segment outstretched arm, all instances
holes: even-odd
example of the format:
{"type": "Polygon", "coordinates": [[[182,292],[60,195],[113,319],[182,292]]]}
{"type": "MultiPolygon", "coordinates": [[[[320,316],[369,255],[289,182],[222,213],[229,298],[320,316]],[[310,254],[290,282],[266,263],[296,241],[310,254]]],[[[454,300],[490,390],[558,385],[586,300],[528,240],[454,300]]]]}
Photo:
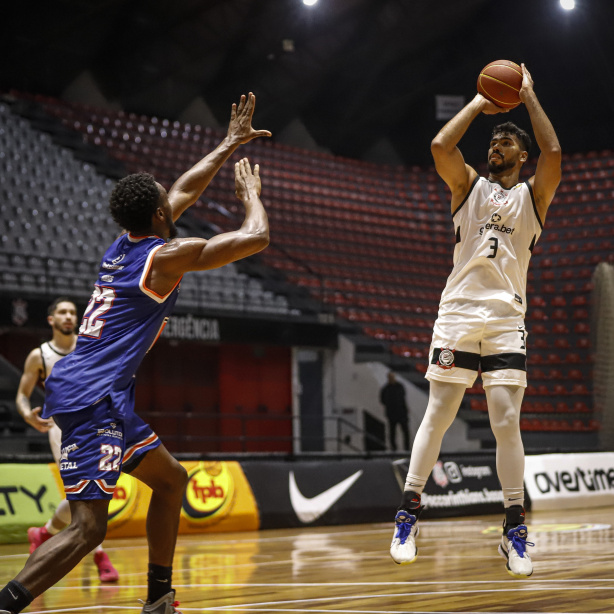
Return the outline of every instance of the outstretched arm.
{"type": "Polygon", "coordinates": [[[540,150],[535,176],[529,180],[533,188],[536,206],[542,222],[545,220],[546,213],[561,179],[561,148],[557,136],[551,123],[540,104],[533,89],[533,81],[531,75],[522,63],[523,77],[523,83],[519,94],[522,101],[525,105],[529,114],[534,134],[540,150]]]}
{"type": "Polygon", "coordinates": [[[462,110],[443,127],[431,143],[431,150],[435,163],[436,169],[441,178],[446,182],[452,193],[451,207],[453,213],[466,195],[477,174],[473,168],[465,163],[464,159],[457,145],[473,121],[480,113],[493,114],[508,111],[495,105],[480,94],[477,94],[462,110]]]}
{"type": "Polygon", "coordinates": [[[42,360],[40,348],[36,348],[30,352],[25,362],[24,371],[21,377],[16,398],[16,406],[24,421],[40,432],[47,432],[53,424],[51,420],[44,419],[40,417],[41,407],[31,408],[30,399],[35,386],[38,381],[42,367],[42,360]]]}
{"type": "Polygon", "coordinates": [[[266,248],[269,243],[269,224],[267,215],[260,199],[261,183],[259,173],[259,166],[255,165],[253,172],[247,159],[245,158],[235,164],[235,184],[237,197],[243,202],[245,209],[245,218],[240,228],[236,231],[219,234],[208,240],[199,238],[177,239],[166,244],[156,253],[147,286],[162,296],[166,294],[175,286],[177,281],[185,272],[218,268],[227,264],[254,254],[266,248]]]}
{"type": "Polygon", "coordinates": [[[255,95],[250,92],[248,96],[241,96],[238,106],[233,102],[227,135],[217,148],[180,177],[171,188],[168,194],[169,202],[173,212],[173,220],[176,221],[185,210],[195,203],[224,163],[239,146],[248,142],[255,138],[265,136],[272,136],[268,130],[255,130],[251,124],[252,118],[255,108],[255,95]]]}

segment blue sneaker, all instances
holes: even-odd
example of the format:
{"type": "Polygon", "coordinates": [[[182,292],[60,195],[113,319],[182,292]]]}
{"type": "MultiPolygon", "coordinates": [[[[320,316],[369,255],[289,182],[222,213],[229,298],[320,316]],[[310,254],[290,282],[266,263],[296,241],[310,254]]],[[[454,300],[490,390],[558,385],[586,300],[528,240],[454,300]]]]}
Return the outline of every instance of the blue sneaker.
{"type": "Polygon", "coordinates": [[[499,553],[507,560],[506,568],[509,574],[514,578],[523,579],[532,575],[533,571],[532,561],[527,551],[527,546],[534,546],[535,544],[527,541],[528,533],[527,526],[523,524],[509,528],[502,537],[502,541],[498,548],[499,553]]]}
{"type": "Polygon", "coordinates": [[[395,563],[402,565],[413,563],[416,560],[418,551],[415,542],[415,538],[418,534],[417,515],[413,515],[403,510],[399,510],[395,517],[395,530],[390,549],[390,554],[395,563]]]}

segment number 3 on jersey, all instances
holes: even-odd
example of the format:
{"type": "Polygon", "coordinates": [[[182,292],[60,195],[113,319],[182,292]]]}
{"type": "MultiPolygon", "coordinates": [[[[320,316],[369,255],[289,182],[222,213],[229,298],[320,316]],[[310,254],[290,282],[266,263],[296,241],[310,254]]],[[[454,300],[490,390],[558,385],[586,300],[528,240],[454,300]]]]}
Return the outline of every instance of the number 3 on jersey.
{"type": "Polygon", "coordinates": [[[96,285],[84,315],[79,331],[79,335],[95,338],[100,338],[105,322],[101,317],[108,312],[111,307],[116,296],[115,291],[112,287],[103,287],[96,285]]]}
{"type": "Polygon", "coordinates": [[[487,239],[493,243],[489,246],[491,251],[491,253],[486,257],[489,258],[495,258],[498,250],[498,238],[494,237],[490,237],[487,239]]]}

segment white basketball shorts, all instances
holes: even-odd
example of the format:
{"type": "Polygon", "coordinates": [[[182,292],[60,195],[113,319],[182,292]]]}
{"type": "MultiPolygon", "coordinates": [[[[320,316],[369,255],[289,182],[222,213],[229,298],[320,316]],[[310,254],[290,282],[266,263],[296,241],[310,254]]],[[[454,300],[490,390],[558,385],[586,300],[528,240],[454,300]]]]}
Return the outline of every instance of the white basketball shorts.
{"type": "Polygon", "coordinates": [[[429,355],[429,364],[425,378],[432,380],[461,383],[468,387],[472,386],[480,369],[484,386],[500,385],[514,385],[526,387],[526,333],[523,316],[510,305],[503,301],[495,300],[481,302],[459,299],[454,301],[450,301],[441,306],[435,323],[429,355]]]}

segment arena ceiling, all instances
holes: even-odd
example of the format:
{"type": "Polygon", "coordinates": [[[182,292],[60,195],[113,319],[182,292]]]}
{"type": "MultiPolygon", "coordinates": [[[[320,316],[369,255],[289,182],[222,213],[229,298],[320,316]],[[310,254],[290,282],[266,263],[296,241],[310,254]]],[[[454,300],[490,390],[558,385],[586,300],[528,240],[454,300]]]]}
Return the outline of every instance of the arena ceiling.
{"type": "MultiPolygon", "coordinates": [[[[319,146],[340,155],[414,163],[430,161],[429,142],[443,122],[435,120],[435,95],[473,96],[479,68],[497,58],[525,61],[534,76],[537,94],[552,119],[566,151],[613,147],[614,127],[614,0],[576,0],[576,10],[564,12],[556,0],[321,0],[310,8],[298,0],[49,0],[45,2],[20,0],[3,19],[1,87],[62,97],[90,78],[98,94],[90,102],[102,100],[130,111],[174,119],[181,118],[201,99],[219,124],[226,124],[230,103],[241,93],[253,89],[258,99],[256,127],[267,128],[287,142],[309,141],[309,134],[319,146]]],[[[485,117],[467,136],[462,146],[466,156],[485,156],[485,143],[494,120],[485,117]]],[[[516,110],[505,117],[528,126],[525,110],[516,110]]]]}

